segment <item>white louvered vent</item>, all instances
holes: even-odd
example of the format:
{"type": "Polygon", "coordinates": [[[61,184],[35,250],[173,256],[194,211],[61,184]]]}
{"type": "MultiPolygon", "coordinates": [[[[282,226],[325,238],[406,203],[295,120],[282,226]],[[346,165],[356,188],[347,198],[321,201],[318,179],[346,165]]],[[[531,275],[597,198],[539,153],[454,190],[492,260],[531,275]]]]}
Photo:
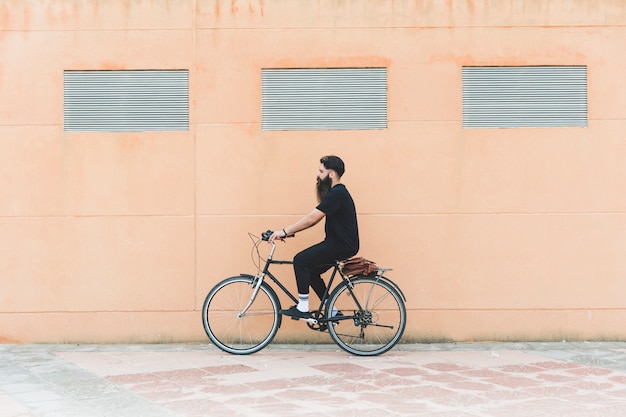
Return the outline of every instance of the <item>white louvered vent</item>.
{"type": "Polygon", "coordinates": [[[587,108],[587,66],[521,66],[517,67],[462,67],[463,128],[521,128],[544,127],[586,127],[588,119],[587,108]]]}
{"type": "Polygon", "coordinates": [[[150,131],[189,131],[189,70],[116,70],[114,71],[64,71],[64,131],[125,132],[150,131]]]}
{"type": "Polygon", "coordinates": [[[262,69],[262,130],[352,130],[383,129],[387,128],[387,68],[312,68],[308,69],[262,69]]]}

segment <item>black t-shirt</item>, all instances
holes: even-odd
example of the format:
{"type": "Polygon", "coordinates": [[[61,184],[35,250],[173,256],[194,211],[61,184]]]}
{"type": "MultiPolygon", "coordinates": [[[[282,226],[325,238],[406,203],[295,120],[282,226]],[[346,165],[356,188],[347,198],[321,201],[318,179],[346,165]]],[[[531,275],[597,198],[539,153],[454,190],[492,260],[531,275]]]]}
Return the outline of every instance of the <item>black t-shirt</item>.
{"type": "Polygon", "coordinates": [[[346,257],[352,256],[358,252],[359,248],[359,238],[356,211],[354,202],[349,192],[343,184],[337,184],[330,190],[322,201],[316,208],[325,213],[326,218],[325,223],[325,231],[326,235],[325,242],[345,254],[346,257]]]}

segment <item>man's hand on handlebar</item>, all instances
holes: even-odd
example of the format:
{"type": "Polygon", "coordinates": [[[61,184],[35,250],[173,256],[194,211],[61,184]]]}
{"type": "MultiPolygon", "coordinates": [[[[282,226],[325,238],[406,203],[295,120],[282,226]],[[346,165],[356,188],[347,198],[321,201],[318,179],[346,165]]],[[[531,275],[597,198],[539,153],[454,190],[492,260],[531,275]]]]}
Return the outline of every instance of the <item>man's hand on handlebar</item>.
{"type": "Polygon", "coordinates": [[[271,230],[268,230],[262,234],[262,239],[271,243],[278,239],[283,240],[288,237],[293,237],[294,235],[293,234],[289,235],[288,236],[284,230],[285,229],[283,229],[272,232],[271,230]]]}

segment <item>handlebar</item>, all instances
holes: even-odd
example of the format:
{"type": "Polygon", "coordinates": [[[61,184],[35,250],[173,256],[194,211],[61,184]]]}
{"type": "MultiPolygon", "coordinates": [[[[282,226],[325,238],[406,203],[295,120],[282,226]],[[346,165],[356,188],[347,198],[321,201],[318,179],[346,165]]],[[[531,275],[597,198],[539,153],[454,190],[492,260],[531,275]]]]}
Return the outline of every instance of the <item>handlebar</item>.
{"type": "MultiPolygon", "coordinates": [[[[264,241],[268,241],[274,232],[274,231],[267,229],[269,230],[267,230],[261,234],[261,239],[264,241]]],[[[294,234],[290,234],[286,236],[279,239],[281,239],[282,240],[286,238],[293,237],[296,235],[294,234]]]]}

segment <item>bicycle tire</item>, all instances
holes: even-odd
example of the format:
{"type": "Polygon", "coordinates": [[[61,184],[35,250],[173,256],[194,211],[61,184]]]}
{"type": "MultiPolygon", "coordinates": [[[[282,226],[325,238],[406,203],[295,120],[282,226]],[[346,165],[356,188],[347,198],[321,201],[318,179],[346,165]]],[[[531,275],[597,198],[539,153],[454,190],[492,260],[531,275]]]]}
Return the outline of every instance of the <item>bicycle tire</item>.
{"type": "Polygon", "coordinates": [[[332,339],[340,348],[349,353],[360,356],[372,356],[379,355],[393,348],[399,341],[406,327],[406,309],[402,295],[385,278],[361,276],[350,279],[350,284],[342,283],[332,292],[329,298],[326,314],[326,318],[330,319],[333,308],[341,311],[342,315],[334,317],[334,321],[329,322],[328,330],[332,339]]]}
{"type": "Polygon", "coordinates": [[[257,352],[264,348],[272,341],[280,326],[281,317],[279,313],[280,307],[280,302],[274,290],[265,283],[261,284],[255,299],[245,314],[240,316],[241,312],[251,299],[253,292],[254,276],[241,275],[228,278],[215,285],[208,294],[203,304],[202,315],[204,329],[208,337],[217,347],[226,352],[238,355],[245,355],[257,352]]]}

